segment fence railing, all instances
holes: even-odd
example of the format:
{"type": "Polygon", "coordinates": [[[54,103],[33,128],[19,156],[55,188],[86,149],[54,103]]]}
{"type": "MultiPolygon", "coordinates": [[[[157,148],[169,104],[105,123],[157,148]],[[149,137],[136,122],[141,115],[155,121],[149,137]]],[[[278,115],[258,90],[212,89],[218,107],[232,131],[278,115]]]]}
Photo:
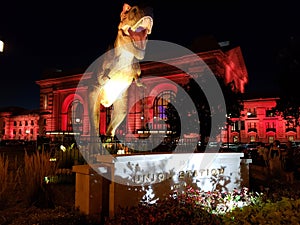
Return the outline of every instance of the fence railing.
{"type": "Polygon", "coordinates": [[[63,138],[60,140],[50,141],[45,143],[41,143],[36,147],[40,151],[47,151],[51,153],[51,157],[59,163],[59,168],[66,168],[71,169],[73,165],[77,165],[89,163],[97,163],[97,155],[118,154],[150,153],[157,152],[179,152],[190,153],[196,151],[198,147],[198,140],[194,138],[173,139],[169,137],[153,136],[146,139],[140,139],[132,137],[125,137],[122,139],[111,139],[96,137],[85,137],[67,138],[63,138]]]}

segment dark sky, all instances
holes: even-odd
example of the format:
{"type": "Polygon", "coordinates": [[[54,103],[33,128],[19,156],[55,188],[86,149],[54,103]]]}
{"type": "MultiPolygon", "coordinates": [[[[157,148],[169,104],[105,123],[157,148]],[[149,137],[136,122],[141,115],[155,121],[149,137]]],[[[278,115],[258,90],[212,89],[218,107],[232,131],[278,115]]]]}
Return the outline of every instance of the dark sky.
{"type": "MultiPolygon", "coordinates": [[[[33,3],[28,1],[12,1],[1,2],[0,27],[0,39],[5,41],[6,46],[5,52],[0,54],[0,73],[1,77],[0,92],[0,107],[9,106],[17,106],[34,109],[39,107],[39,88],[35,81],[41,79],[45,70],[54,69],[68,70],[78,68],[86,68],[98,57],[104,54],[109,44],[113,43],[116,36],[119,17],[124,1],[114,0],[110,1],[41,1],[33,3]]],[[[198,1],[166,1],[144,1],[145,4],[153,7],[154,21],[153,29],[149,39],[167,41],[186,46],[190,44],[195,38],[205,35],[212,35],[219,41],[228,41],[241,47],[249,77],[249,83],[246,88],[248,92],[275,91],[277,84],[275,64],[275,59],[278,51],[288,44],[290,36],[299,35],[299,26],[300,16],[296,2],[282,1],[278,3],[256,3],[252,1],[218,1],[214,0],[198,1]]],[[[126,1],[130,4],[141,3],[141,1],[126,1]]]]}

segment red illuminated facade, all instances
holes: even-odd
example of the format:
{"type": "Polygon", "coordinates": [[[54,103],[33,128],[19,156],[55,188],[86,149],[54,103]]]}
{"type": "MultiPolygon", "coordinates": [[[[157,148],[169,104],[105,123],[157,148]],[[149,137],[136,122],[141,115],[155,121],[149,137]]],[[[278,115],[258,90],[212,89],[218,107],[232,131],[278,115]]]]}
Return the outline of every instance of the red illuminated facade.
{"type": "MultiPolygon", "coordinates": [[[[160,120],[165,119],[159,113],[156,107],[165,107],[161,99],[175,98],[178,90],[174,83],[183,85],[188,82],[190,76],[178,69],[183,67],[187,69],[188,73],[192,74],[197,71],[204,71],[208,67],[212,71],[214,75],[223,78],[225,83],[234,82],[237,91],[244,92],[244,88],[248,81],[248,77],[240,48],[238,47],[225,51],[220,49],[199,53],[198,56],[205,62],[205,66],[199,65],[196,61],[194,56],[187,55],[182,57],[169,59],[164,61],[166,63],[152,62],[141,63],[143,81],[147,88],[139,92],[141,96],[136,96],[136,85],[131,85],[129,92],[129,98],[128,105],[130,105],[128,116],[117,132],[127,135],[133,134],[137,134],[147,126],[152,130],[157,131],[163,130],[162,124],[160,120]],[[144,99],[137,102],[136,99],[144,99]]],[[[81,85],[90,79],[89,73],[82,74],[64,75],[58,73],[51,76],[53,77],[37,81],[37,83],[40,87],[40,101],[41,119],[40,135],[46,134],[46,132],[72,132],[74,127],[79,130],[82,136],[88,136],[90,132],[89,122],[88,103],[87,98],[88,86],[81,85]]],[[[109,108],[102,107],[100,111],[100,134],[105,133],[109,118],[109,108]]]]}
{"type": "Polygon", "coordinates": [[[39,132],[39,121],[40,115],[38,110],[27,110],[22,108],[14,107],[9,107],[1,109],[0,114],[0,128],[1,126],[0,135],[0,140],[13,140],[32,141],[36,140],[39,132]]]}
{"type": "MultiPolygon", "coordinates": [[[[16,115],[8,112],[0,112],[0,137],[4,140],[10,139],[36,140],[38,135],[43,136],[50,132],[57,133],[79,132],[82,137],[89,137],[90,131],[88,105],[88,85],[83,84],[91,78],[89,73],[81,73],[64,74],[60,72],[49,74],[46,78],[35,82],[40,86],[40,112],[16,115]]],[[[138,136],[143,135],[142,131],[148,128],[154,133],[164,130],[164,123],[160,123],[165,119],[160,113],[158,107],[165,107],[163,99],[171,99],[175,97],[178,91],[175,84],[184,84],[188,82],[189,76],[204,69],[199,66],[192,56],[187,55],[182,57],[169,59],[164,63],[152,62],[141,63],[143,81],[147,88],[139,92],[141,96],[136,96],[136,85],[131,85],[129,92],[128,104],[130,106],[128,115],[117,131],[117,134],[138,136]],[[180,70],[175,66],[187,68],[189,75],[180,70]],[[162,82],[161,78],[165,78],[162,82]],[[143,99],[138,101],[135,99],[143,99]]],[[[232,122],[228,128],[224,127],[217,139],[222,142],[239,142],[246,143],[252,141],[272,142],[276,139],[283,141],[300,139],[300,133],[299,128],[290,130],[285,120],[280,117],[273,115],[270,110],[276,103],[276,97],[244,100],[244,108],[240,118],[230,118],[232,122]]],[[[236,47],[228,50],[220,48],[203,52],[197,54],[208,66],[215,76],[222,78],[225,83],[234,82],[236,91],[243,93],[248,82],[248,76],[240,47],[236,47]]],[[[111,108],[102,107],[100,111],[100,133],[104,134],[108,125],[111,108]]]]}
{"type": "Polygon", "coordinates": [[[299,127],[295,128],[280,116],[275,116],[271,109],[276,106],[276,102],[277,98],[260,98],[256,99],[250,99],[244,101],[244,109],[241,114],[241,118],[237,119],[232,119],[236,122],[230,128],[230,140],[232,141],[239,140],[244,143],[256,141],[260,141],[266,143],[271,143],[275,140],[278,140],[282,142],[293,141],[300,139],[300,132],[299,127]]]}

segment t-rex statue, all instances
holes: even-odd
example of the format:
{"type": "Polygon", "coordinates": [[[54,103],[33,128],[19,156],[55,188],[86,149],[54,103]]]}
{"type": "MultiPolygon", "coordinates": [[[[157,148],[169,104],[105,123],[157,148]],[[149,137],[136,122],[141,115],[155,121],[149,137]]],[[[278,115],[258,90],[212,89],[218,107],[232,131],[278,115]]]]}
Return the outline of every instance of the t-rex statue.
{"type": "Polygon", "coordinates": [[[95,82],[90,86],[89,95],[89,112],[92,117],[90,122],[91,134],[96,137],[100,137],[99,128],[100,103],[107,108],[113,104],[113,111],[110,123],[107,128],[105,136],[115,137],[115,131],[127,115],[127,93],[129,87],[133,81],[139,86],[142,86],[138,79],[141,73],[141,71],[138,60],[142,60],[144,57],[148,36],[151,32],[153,24],[152,13],[150,14],[143,9],[137,6],[131,6],[125,3],[122,11],[120,15],[120,22],[118,26],[118,31],[116,39],[114,43],[114,49],[109,51],[112,55],[103,62],[102,66],[97,74],[95,82]]]}

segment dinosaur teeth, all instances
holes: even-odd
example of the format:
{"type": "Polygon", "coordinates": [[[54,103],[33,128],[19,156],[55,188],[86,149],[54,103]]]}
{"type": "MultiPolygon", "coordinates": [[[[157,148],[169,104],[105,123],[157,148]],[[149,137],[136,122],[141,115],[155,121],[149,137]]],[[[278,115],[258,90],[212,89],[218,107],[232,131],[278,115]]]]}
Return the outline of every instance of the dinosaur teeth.
{"type": "Polygon", "coordinates": [[[147,33],[150,34],[152,30],[153,23],[153,19],[149,16],[144,16],[146,17],[143,17],[133,26],[130,28],[134,31],[137,32],[139,31],[135,31],[140,27],[141,27],[145,29],[147,29],[147,33]]]}
{"type": "Polygon", "coordinates": [[[127,24],[123,25],[123,24],[119,26],[119,29],[122,29],[125,34],[128,35],[129,35],[129,30],[133,31],[134,32],[142,32],[143,30],[147,30],[147,34],[150,34],[152,30],[153,23],[153,19],[149,16],[144,16],[146,17],[142,17],[135,25],[131,26],[130,26],[127,24]]]}

